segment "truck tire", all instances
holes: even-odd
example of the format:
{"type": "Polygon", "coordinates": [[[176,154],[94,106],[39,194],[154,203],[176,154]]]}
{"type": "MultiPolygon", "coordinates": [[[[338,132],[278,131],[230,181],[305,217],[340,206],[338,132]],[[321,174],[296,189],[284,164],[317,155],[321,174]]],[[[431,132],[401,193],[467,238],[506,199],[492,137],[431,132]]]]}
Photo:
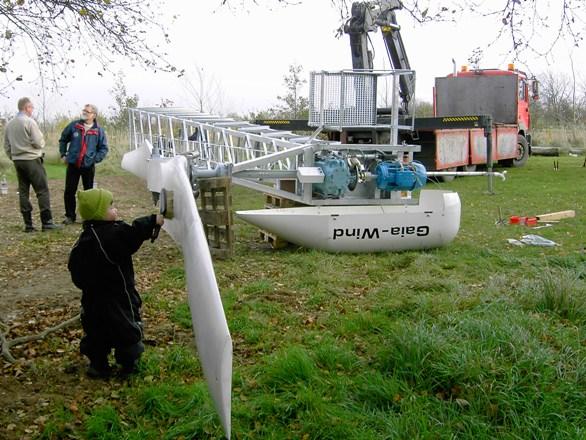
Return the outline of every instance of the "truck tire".
{"type": "MultiPolygon", "coordinates": [[[[445,183],[455,181],[453,180],[457,177],[455,176],[439,176],[439,181],[445,183]]],[[[447,171],[451,172],[453,171],[457,171],[457,168],[455,167],[451,167],[453,168],[448,168],[441,171],[447,171]]]]}
{"type": "Polygon", "coordinates": [[[528,159],[529,155],[529,148],[528,143],[525,137],[521,135],[518,135],[518,140],[517,144],[518,150],[518,154],[516,158],[504,160],[502,161],[502,165],[508,167],[514,167],[516,168],[524,166],[528,159]]]}

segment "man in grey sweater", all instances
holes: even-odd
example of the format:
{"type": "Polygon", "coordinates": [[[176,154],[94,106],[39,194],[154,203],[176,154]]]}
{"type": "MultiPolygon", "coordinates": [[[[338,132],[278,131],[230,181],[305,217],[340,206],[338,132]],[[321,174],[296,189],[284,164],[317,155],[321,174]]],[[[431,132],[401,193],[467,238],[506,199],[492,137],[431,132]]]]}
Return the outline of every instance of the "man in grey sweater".
{"type": "Polygon", "coordinates": [[[5,131],[4,147],[7,155],[14,163],[18,179],[20,208],[25,224],[25,232],[31,232],[35,230],[32,220],[32,205],[29,199],[30,188],[31,184],[37,196],[43,231],[58,229],[59,227],[53,223],[50,203],[50,199],[47,176],[43,165],[44,147],[45,143],[43,135],[34,119],[31,118],[34,107],[30,99],[25,97],[18,100],[18,115],[7,123],[5,131]]]}

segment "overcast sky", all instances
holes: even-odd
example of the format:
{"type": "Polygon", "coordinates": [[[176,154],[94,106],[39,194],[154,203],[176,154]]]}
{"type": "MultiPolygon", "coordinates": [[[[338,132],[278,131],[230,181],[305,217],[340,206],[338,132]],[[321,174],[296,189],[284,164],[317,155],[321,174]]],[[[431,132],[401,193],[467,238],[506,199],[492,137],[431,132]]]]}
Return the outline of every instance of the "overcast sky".
{"type": "MultiPolygon", "coordinates": [[[[250,6],[247,10],[218,7],[219,0],[193,1],[167,0],[163,18],[177,13],[178,18],[169,28],[171,40],[170,61],[192,73],[196,67],[203,68],[205,82],[215,81],[221,91],[222,99],[220,111],[224,114],[230,112],[245,113],[265,109],[277,103],[276,97],[285,93],[283,78],[291,63],[303,66],[306,79],[312,70],[335,70],[351,68],[351,61],[348,37],[335,38],[335,31],[341,23],[339,11],[331,5],[330,0],[305,0],[301,4],[274,8],[250,6]]],[[[491,41],[500,22],[496,19],[462,19],[457,23],[417,24],[402,10],[397,13],[403,39],[412,68],[417,71],[417,99],[431,102],[434,77],[446,75],[452,71],[452,57],[460,65],[465,64],[475,47],[484,47],[491,41]]],[[[45,98],[47,113],[77,115],[84,103],[92,102],[105,112],[113,101],[110,91],[114,81],[113,75],[97,76],[97,66],[80,66],[75,79],[67,82],[61,96],[48,92],[45,98]]],[[[122,70],[126,77],[125,82],[129,92],[138,95],[142,106],[158,105],[162,99],[169,99],[179,106],[194,106],[195,102],[186,91],[184,81],[171,74],[153,73],[130,67],[126,60],[120,60],[110,68],[114,71],[122,70]]],[[[565,44],[559,44],[552,59],[531,58],[527,66],[517,62],[518,67],[535,74],[549,71],[570,73],[569,53],[573,54],[576,73],[581,80],[585,78],[583,63],[586,53],[583,48],[569,50],[565,44]]],[[[3,100],[2,111],[12,111],[19,96],[29,95],[39,101],[40,84],[24,81],[3,100]]],[[[481,67],[506,68],[511,59],[502,45],[486,50],[481,67]]],[[[389,67],[380,32],[371,35],[375,50],[375,66],[380,69],[389,67]]]]}

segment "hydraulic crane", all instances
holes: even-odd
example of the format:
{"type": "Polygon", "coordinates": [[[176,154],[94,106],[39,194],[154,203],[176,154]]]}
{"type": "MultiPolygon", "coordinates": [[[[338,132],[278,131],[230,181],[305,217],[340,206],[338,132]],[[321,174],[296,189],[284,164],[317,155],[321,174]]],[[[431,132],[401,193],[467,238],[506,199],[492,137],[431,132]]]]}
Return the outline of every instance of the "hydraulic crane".
{"type": "MultiPolygon", "coordinates": [[[[343,30],[349,35],[352,59],[352,66],[354,70],[374,70],[372,51],[368,47],[369,39],[368,32],[376,32],[380,28],[390,62],[394,70],[411,70],[396,17],[395,10],[403,9],[399,0],[385,0],[377,2],[356,2],[351,5],[351,16],[344,25],[343,30]]],[[[400,76],[399,92],[402,103],[402,110],[404,114],[409,114],[409,106],[414,96],[414,90],[413,81],[407,76],[400,76]]]]}

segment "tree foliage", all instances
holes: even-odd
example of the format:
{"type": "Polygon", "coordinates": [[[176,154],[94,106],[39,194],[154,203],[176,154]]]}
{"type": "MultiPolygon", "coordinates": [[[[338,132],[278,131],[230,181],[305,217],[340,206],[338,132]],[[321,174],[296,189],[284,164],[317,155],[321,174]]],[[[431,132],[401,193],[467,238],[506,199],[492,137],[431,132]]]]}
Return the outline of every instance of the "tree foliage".
{"type": "Polygon", "coordinates": [[[284,96],[277,96],[277,99],[281,101],[281,105],[277,106],[277,110],[281,116],[295,119],[302,117],[307,117],[309,109],[309,103],[308,98],[302,95],[302,88],[308,81],[302,77],[303,70],[302,66],[293,64],[289,66],[288,73],[283,79],[287,92],[284,96]]]}
{"type": "Polygon", "coordinates": [[[303,91],[304,85],[308,82],[303,77],[303,69],[301,65],[291,64],[288,69],[288,73],[283,77],[283,81],[286,88],[286,94],[277,96],[280,103],[273,107],[248,114],[242,118],[250,120],[275,118],[284,119],[303,119],[308,117],[309,113],[309,100],[303,91]]]}
{"type": "Polygon", "coordinates": [[[303,91],[304,85],[308,82],[303,77],[303,69],[301,65],[291,64],[288,69],[288,73],[283,77],[283,81],[286,88],[286,94],[277,96],[280,103],[275,106],[255,112],[251,112],[241,118],[247,120],[268,119],[272,118],[285,119],[301,119],[308,118],[309,112],[309,100],[303,91]]]}
{"type": "Polygon", "coordinates": [[[71,67],[81,61],[96,60],[101,68],[96,73],[101,76],[101,70],[107,70],[116,55],[122,56],[148,68],[169,71],[177,71],[175,67],[165,61],[166,54],[160,45],[151,46],[145,37],[147,31],[158,30],[161,43],[169,43],[168,35],[155,13],[160,7],[159,0],[0,0],[0,37],[2,41],[2,49],[0,53],[0,73],[4,74],[4,79],[0,81],[0,93],[16,81],[24,79],[32,80],[39,74],[47,78],[57,85],[62,78],[70,75],[71,67]]]}
{"type": "Polygon", "coordinates": [[[110,107],[112,115],[109,122],[114,127],[120,129],[126,128],[128,125],[128,109],[138,107],[139,98],[137,94],[132,95],[128,93],[125,83],[124,73],[120,72],[116,76],[115,86],[110,90],[110,93],[114,99],[115,105],[110,107]]]}

